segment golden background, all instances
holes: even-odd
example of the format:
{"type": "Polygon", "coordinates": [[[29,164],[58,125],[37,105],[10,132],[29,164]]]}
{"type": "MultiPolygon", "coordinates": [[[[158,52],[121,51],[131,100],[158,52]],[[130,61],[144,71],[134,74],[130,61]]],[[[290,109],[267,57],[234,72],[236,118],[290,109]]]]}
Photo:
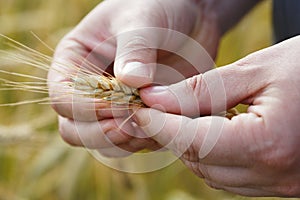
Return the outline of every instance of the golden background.
{"type": "MultiPolygon", "coordinates": [[[[212,189],[206,186],[203,181],[194,175],[179,161],[164,169],[151,173],[141,175],[122,173],[109,168],[98,162],[84,149],[70,147],[62,141],[58,133],[55,112],[47,105],[40,105],[35,104],[13,107],[0,107],[0,200],[22,200],[89,199],[138,199],[146,200],[150,199],[173,200],[183,199],[187,200],[202,199],[208,200],[229,199],[247,199],[247,198],[212,189]]],[[[47,50],[30,32],[33,32],[53,48],[60,38],[79,22],[100,1],[92,0],[53,0],[49,1],[33,0],[1,0],[0,5],[0,33],[8,36],[33,48],[51,55],[51,51],[47,50]]],[[[270,45],[272,40],[271,5],[271,1],[267,0],[260,4],[239,23],[235,28],[225,35],[222,41],[216,63],[220,66],[230,63],[252,52],[270,45]]],[[[29,99],[39,98],[42,96],[28,92],[0,91],[0,103],[14,102],[29,99]]],[[[3,64],[0,57],[0,62],[1,69],[24,72],[28,71],[12,64],[3,64]]],[[[32,69],[31,74],[45,78],[47,73],[32,69]]],[[[1,39],[0,45],[1,49],[6,50],[3,44],[1,39]]]]}

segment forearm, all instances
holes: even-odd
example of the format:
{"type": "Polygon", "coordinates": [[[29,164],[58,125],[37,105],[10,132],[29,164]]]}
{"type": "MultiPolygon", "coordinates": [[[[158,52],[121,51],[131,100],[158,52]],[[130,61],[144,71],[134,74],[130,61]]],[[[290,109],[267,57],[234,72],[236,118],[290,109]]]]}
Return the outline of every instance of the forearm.
{"type": "Polygon", "coordinates": [[[232,27],[250,10],[259,2],[263,0],[195,0],[199,2],[198,3],[202,4],[202,6],[203,10],[206,15],[214,15],[217,19],[217,23],[219,24],[219,28],[220,32],[222,35],[225,33],[232,27]]]}

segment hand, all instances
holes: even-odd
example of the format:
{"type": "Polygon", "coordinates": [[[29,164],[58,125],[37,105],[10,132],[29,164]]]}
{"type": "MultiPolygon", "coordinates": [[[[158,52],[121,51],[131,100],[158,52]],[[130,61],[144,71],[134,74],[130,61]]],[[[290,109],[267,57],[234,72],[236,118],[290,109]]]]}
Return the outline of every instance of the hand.
{"type": "Polygon", "coordinates": [[[288,196],[300,197],[300,136],[299,132],[300,128],[299,118],[300,106],[300,66],[299,62],[300,48],[300,36],[271,47],[254,53],[234,63],[188,79],[168,87],[162,87],[158,86],[146,88],[140,91],[144,101],[148,106],[155,105],[157,110],[163,108],[167,113],[152,109],[142,109],[137,112],[136,117],[137,122],[149,136],[178,155],[185,165],[189,167],[195,174],[204,179],[209,186],[248,196],[288,196]],[[194,119],[179,115],[183,113],[187,116],[195,116],[199,110],[202,115],[221,112],[240,103],[249,104],[247,113],[240,114],[230,120],[220,116],[209,116],[199,117],[194,119]]]}
{"type": "MultiPolygon", "coordinates": [[[[89,148],[102,149],[102,152],[109,152],[116,145],[132,152],[145,148],[157,149],[157,144],[152,140],[147,139],[135,138],[139,131],[132,127],[130,119],[121,129],[117,126],[127,117],[126,112],[115,112],[109,111],[109,105],[76,102],[77,101],[97,101],[92,99],[83,100],[78,98],[74,99],[71,91],[67,87],[63,98],[57,88],[63,88],[63,82],[71,79],[70,74],[74,74],[78,69],[71,66],[76,66],[83,70],[94,72],[105,71],[116,74],[117,79],[133,87],[141,87],[155,82],[155,78],[160,69],[156,69],[156,63],[164,64],[174,68],[186,77],[199,73],[199,70],[189,70],[188,63],[172,53],[150,48],[149,47],[159,47],[162,42],[167,49],[170,44],[175,51],[184,48],[184,41],[175,41],[171,34],[159,35],[148,31],[147,27],[154,27],[177,31],[190,36],[204,46],[211,56],[215,56],[219,40],[219,34],[216,19],[211,11],[207,10],[202,12],[202,6],[191,0],[146,0],[142,1],[132,0],[125,1],[121,0],[109,0],[100,4],[73,30],[67,35],[63,39],[57,47],[54,57],[53,67],[49,72],[48,78],[50,96],[53,100],[53,107],[59,114],[59,125],[61,134],[65,141],[75,146],[85,146],[89,148]],[[99,68],[91,67],[88,62],[92,63],[99,68]],[[115,65],[110,65],[113,60],[115,65]]],[[[206,61],[200,58],[198,51],[196,57],[200,67],[206,61]]],[[[115,156],[121,152],[117,151],[113,153],[104,153],[115,156]]],[[[202,72],[212,67],[206,65],[202,72]]]]}

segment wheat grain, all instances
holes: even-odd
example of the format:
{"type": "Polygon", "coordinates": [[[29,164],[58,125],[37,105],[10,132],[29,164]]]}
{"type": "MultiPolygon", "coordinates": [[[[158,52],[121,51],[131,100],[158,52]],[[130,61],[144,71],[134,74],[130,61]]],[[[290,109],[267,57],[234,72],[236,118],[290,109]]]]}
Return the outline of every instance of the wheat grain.
{"type": "MultiPolygon", "coordinates": [[[[67,81],[58,83],[69,88],[68,94],[72,94],[81,97],[96,98],[111,104],[134,106],[140,107],[144,105],[139,95],[138,89],[130,87],[120,82],[115,78],[88,61],[84,58],[80,58],[87,64],[89,69],[85,69],[76,63],[64,63],[54,62],[51,57],[24,45],[23,44],[5,36],[0,34],[0,36],[9,42],[9,46],[13,48],[13,51],[5,50],[0,50],[2,55],[1,60],[13,61],[20,64],[30,66],[48,72],[52,63],[58,67],[52,69],[58,73],[67,76],[67,81]],[[73,70],[73,73],[68,72],[73,70]]],[[[28,74],[13,72],[0,69],[0,73],[35,80],[31,82],[17,82],[1,78],[2,86],[1,90],[19,90],[38,93],[48,93],[47,79],[28,74]]],[[[67,95],[64,91],[53,91],[62,95],[59,97],[55,97],[55,99],[47,97],[41,99],[27,100],[21,102],[1,104],[0,106],[13,106],[31,103],[56,103],[71,103],[59,101],[60,97],[62,98],[67,95]]]]}
{"type": "MultiPolygon", "coordinates": [[[[69,88],[68,94],[64,91],[54,91],[62,96],[53,98],[48,97],[40,99],[30,100],[26,100],[21,102],[2,104],[1,106],[13,106],[31,103],[71,103],[69,102],[63,102],[59,100],[69,94],[75,95],[80,97],[95,98],[110,104],[124,106],[124,109],[129,109],[133,107],[146,107],[139,95],[139,91],[137,88],[133,88],[119,81],[114,77],[83,58],[78,57],[84,61],[87,67],[83,68],[77,63],[55,63],[56,66],[55,71],[65,76],[68,75],[67,81],[58,83],[69,88]],[[71,70],[63,70],[72,68],[73,73],[68,72],[71,70]]],[[[37,68],[48,72],[52,63],[53,65],[54,62],[51,56],[46,55],[12,39],[0,34],[4,38],[11,42],[10,46],[17,50],[11,53],[8,51],[1,51],[5,56],[6,59],[37,68]]],[[[38,93],[48,93],[49,88],[46,83],[46,79],[27,74],[13,72],[9,72],[4,70],[0,70],[0,73],[2,73],[20,77],[35,79],[35,82],[16,82],[0,78],[0,80],[6,88],[1,88],[0,90],[20,90],[38,93]]],[[[223,113],[218,114],[230,119],[238,114],[237,109],[231,109],[223,113]]],[[[42,43],[47,47],[49,48],[47,44],[42,43]]],[[[115,109],[111,107],[107,109],[115,109]]]]}
{"type": "Polygon", "coordinates": [[[126,85],[119,81],[115,78],[111,76],[97,75],[87,75],[81,74],[80,77],[72,78],[72,82],[68,85],[77,90],[83,91],[87,97],[91,97],[96,98],[115,104],[122,105],[126,104],[138,106],[142,106],[144,105],[139,95],[139,92],[137,88],[133,88],[126,85]]]}

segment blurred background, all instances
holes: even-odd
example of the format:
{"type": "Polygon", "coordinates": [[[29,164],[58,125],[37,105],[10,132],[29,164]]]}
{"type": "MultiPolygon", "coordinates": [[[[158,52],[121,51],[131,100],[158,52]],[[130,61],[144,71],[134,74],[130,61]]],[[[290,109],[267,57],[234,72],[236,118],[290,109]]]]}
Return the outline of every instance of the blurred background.
{"type": "MultiPolygon", "coordinates": [[[[151,173],[137,175],[124,173],[108,168],[97,161],[84,149],[70,147],[62,141],[58,134],[56,116],[49,105],[33,104],[13,107],[0,107],[0,200],[36,200],[97,199],[149,199],[176,200],[183,199],[187,200],[202,199],[208,200],[229,199],[249,199],[220,191],[215,190],[206,186],[203,181],[195,176],[179,161],[164,169],[151,173]]],[[[50,46],[54,48],[60,39],[73,27],[95,6],[101,1],[97,0],[53,0],[49,1],[33,0],[1,0],[0,5],[0,33],[8,36],[50,56],[52,52],[43,45],[30,32],[32,31],[50,46]]],[[[266,0],[245,17],[242,22],[231,31],[223,38],[219,54],[216,62],[218,66],[230,63],[252,52],[270,45],[272,40],[271,7],[271,0],[266,0]]],[[[42,98],[43,95],[32,94],[28,92],[14,92],[0,91],[0,103],[17,102],[26,99],[33,99],[42,98]]],[[[24,69],[20,66],[9,63],[4,65],[0,57],[1,70],[27,72],[29,69],[24,69]]],[[[29,73],[39,77],[46,77],[46,72],[32,69],[29,73]]],[[[0,45],[1,49],[9,51],[6,47],[1,39],[0,45]]]]}

